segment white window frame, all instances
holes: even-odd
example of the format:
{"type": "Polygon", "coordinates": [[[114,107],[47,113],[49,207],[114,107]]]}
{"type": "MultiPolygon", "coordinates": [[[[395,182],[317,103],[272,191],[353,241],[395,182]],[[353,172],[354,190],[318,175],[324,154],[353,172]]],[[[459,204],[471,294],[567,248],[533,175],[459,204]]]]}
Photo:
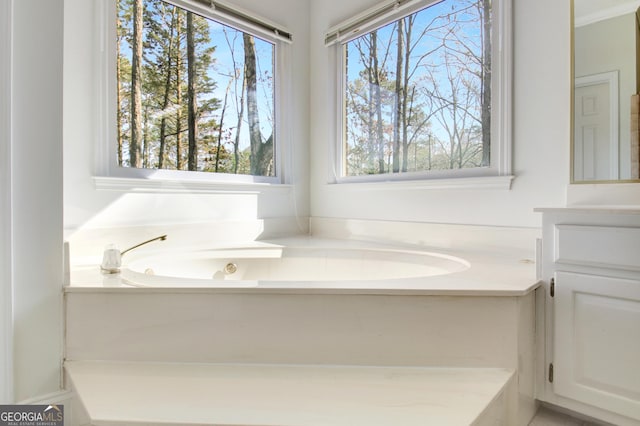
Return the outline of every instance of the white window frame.
{"type": "Polygon", "coordinates": [[[513,73],[512,60],[513,56],[512,47],[512,0],[493,0],[492,9],[493,18],[492,27],[492,106],[491,129],[492,139],[489,167],[463,169],[380,174],[360,176],[346,176],[343,171],[344,157],[344,138],[343,133],[345,96],[344,57],[344,45],[354,39],[425,8],[441,0],[389,0],[370,9],[329,29],[326,34],[325,45],[333,50],[331,56],[336,68],[335,82],[336,92],[335,143],[330,144],[330,167],[328,180],[330,184],[372,183],[391,183],[390,188],[398,188],[404,182],[411,187],[431,187],[437,189],[458,187],[463,188],[483,187],[487,188],[510,189],[514,177],[512,173],[513,138],[512,89],[513,73]]]}
{"type": "Polygon", "coordinates": [[[98,78],[95,124],[96,134],[94,183],[97,189],[128,191],[174,192],[179,191],[223,191],[228,188],[236,190],[250,190],[262,187],[287,187],[291,185],[290,174],[292,158],[288,155],[291,138],[288,130],[290,126],[290,104],[291,91],[290,84],[292,73],[290,46],[291,40],[290,32],[279,25],[234,6],[215,0],[207,4],[193,0],[167,0],[163,1],[250,34],[274,44],[274,75],[274,114],[275,118],[274,135],[275,146],[274,152],[275,176],[262,176],[177,170],[130,168],[118,166],[116,143],[117,127],[116,30],[116,4],[114,0],[96,0],[95,26],[97,30],[95,62],[98,78]],[[262,24],[256,26],[252,21],[262,24]]]}
{"type": "Polygon", "coordinates": [[[0,385],[0,404],[8,404],[14,402],[14,323],[13,300],[13,260],[12,209],[11,154],[12,132],[11,121],[12,91],[11,84],[12,80],[13,12],[13,1],[0,2],[0,201],[0,352],[0,377],[5,378],[0,385]]]}

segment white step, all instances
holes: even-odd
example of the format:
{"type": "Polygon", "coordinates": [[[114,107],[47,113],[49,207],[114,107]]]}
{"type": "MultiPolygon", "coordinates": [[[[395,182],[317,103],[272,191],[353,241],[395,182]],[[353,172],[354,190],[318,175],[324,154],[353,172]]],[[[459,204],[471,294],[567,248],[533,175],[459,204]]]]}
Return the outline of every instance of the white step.
{"type": "Polygon", "coordinates": [[[347,426],[510,425],[510,396],[514,391],[514,372],[507,369],[322,366],[257,364],[201,364],[68,361],[65,366],[68,377],[92,425],[212,425],[347,426]]]}

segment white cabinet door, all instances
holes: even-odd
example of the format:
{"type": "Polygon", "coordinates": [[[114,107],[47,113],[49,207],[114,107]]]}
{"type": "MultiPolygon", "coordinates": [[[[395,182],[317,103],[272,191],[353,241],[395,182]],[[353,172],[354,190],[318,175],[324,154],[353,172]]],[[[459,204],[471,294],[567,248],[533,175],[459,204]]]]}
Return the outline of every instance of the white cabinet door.
{"type": "Polygon", "coordinates": [[[555,276],[554,325],[554,392],[565,397],[640,420],[640,281],[575,273],[557,272],[555,276]]]}

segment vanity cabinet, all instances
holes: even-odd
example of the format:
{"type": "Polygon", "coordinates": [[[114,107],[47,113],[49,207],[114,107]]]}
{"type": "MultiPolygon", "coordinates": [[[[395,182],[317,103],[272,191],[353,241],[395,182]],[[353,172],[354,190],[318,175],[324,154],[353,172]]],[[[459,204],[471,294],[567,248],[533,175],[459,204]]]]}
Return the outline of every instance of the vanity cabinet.
{"type": "Polygon", "coordinates": [[[543,209],[542,274],[544,293],[539,299],[545,310],[539,309],[539,328],[545,330],[544,336],[539,343],[544,345],[544,362],[538,366],[543,379],[539,387],[539,399],[618,425],[640,425],[640,209],[566,208],[564,209],[543,209]]]}

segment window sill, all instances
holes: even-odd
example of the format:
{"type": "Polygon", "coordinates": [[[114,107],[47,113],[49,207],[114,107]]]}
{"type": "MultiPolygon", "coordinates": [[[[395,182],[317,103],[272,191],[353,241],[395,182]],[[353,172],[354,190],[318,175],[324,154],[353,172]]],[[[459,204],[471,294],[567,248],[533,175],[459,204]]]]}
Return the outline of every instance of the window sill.
{"type": "Polygon", "coordinates": [[[183,193],[216,194],[256,194],[267,191],[277,191],[288,192],[292,190],[292,185],[284,184],[245,182],[220,182],[189,180],[149,179],[124,178],[116,177],[94,176],[93,179],[96,190],[106,190],[136,193],[156,193],[179,194],[183,193]]]}
{"type": "Polygon", "coordinates": [[[510,190],[512,182],[515,176],[509,175],[507,176],[488,176],[461,178],[432,179],[412,180],[362,181],[342,181],[328,185],[328,187],[335,188],[370,190],[437,190],[478,189],[501,190],[510,190]]]}

